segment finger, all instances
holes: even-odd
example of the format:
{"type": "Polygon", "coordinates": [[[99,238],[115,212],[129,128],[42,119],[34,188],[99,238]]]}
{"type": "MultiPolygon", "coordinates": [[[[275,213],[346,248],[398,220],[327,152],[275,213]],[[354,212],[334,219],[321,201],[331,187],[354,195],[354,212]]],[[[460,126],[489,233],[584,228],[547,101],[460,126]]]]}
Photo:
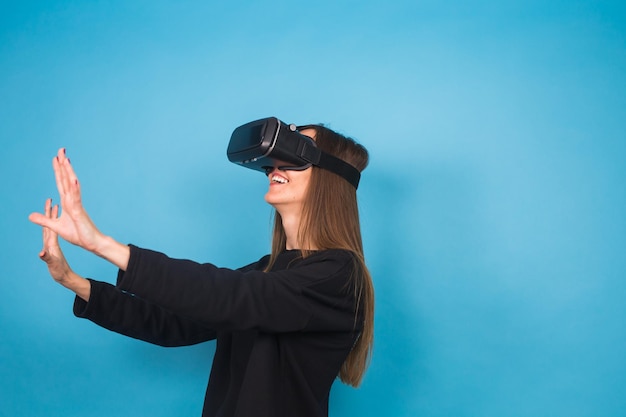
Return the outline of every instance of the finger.
{"type": "Polygon", "coordinates": [[[63,170],[61,169],[60,160],[58,156],[56,156],[52,161],[54,173],[55,175],[55,179],[58,191],[61,196],[63,196],[65,192],[65,187],[63,170]]]}
{"type": "MultiPolygon", "coordinates": [[[[57,205],[52,206],[52,199],[49,199],[46,203],[45,215],[51,222],[55,222],[58,218],[59,206],[57,205]]],[[[53,230],[48,227],[43,227],[44,246],[48,246],[52,244],[57,244],[57,233],[53,230]]]]}
{"type": "MultiPolygon", "coordinates": [[[[70,185],[66,166],[67,164],[67,158],[63,155],[57,156],[58,160],[59,168],[60,179],[63,187],[63,192],[62,197],[65,198],[70,190],[70,185]]],[[[61,153],[61,150],[58,152],[61,153]]]]}
{"type": "Polygon", "coordinates": [[[63,170],[66,190],[70,193],[76,202],[80,202],[80,191],[79,182],[76,174],[69,158],[64,158],[61,166],[63,170]]]}
{"type": "Polygon", "coordinates": [[[66,149],[64,148],[59,148],[57,152],[57,158],[61,164],[67,158],[66,155],[66,149]]]}
{"type": "Polygon", "coordinates": [[[72,184],[76,181],[75,175],[71,166],[69,159],[66,155],[66,148],[60,148],[57,153],[56,159],[58,168],[59,180],[61,187],[59,188],[59,192],[62,193],[62,197],[65,198],[67,194],[72,192],[72,184]]]}
{"type": "Polygon", "coordinates": [[[50,216],[49,217],[54,220],[55,219],[59,218],[58,217],[59,206],[58,205],[54,205],[51,210],[50,216]]]}
{"type": "Polygon", "coordinates": [[[43,249],[39,254],[39,258],[47,264],[51,264],[50,263],[53,259],[53,258],[50,252],[45,249],[43,249]]]}
{"type": "MultiPolygon", "coordinates": [[[[48,241],[48,245],[58,245],[58,236],[57,232],[49,228],[44,228],[46,231],[46,233],[48,241]]],[[[58,217],[59,206],[58,205],[54,205],[51,210],[49,217],[52,221],[55,221],[58,217]]]]}
{"type": "Polygon", "coordinates": [[[74,176],[74,179],[71,185],[71,190],[73,195],[74,201],[78,204],[82,206],[82,199],[81,194],[80,183],[78,179],[74,176]]]}
{"type": "Polygon", "coordinates": [[[52,220],[43,214],[42,213],[34,212],[29,215],[28,218],[30,221],[38,225],[43,227],[47,227],[51,228],[54,224],[52,220]]]}
{"type": "Polygon", "coordinates": [[[81,204],[81,199],[79,181],[69,158],[65,157],[59,159],[60,175],[63,186],[64,197],[62,203],[63,206],[67,206],[63,203],[71,204],[77,207],[81,204]]]}
{"type": "MultiPolygon", "coordinates": [[[[52,199],[51,198],[47,199],[44,206],[44,213],[45,217],[50,218],[51,206],[52,199]]],[[[50,230],[46,227],[42,227],[42,235],[44,246],[46,245],[46,242],[48,238],[48,230],[50,230]]]]}
{"type": "Polygon", "coordinates": [[[44,206],[44,214],[36,212],[31,213],[28,217],[30,221],[38,225],[47,227],[51,225],[50,216],[52,199],[47,199],[44,206]]]}

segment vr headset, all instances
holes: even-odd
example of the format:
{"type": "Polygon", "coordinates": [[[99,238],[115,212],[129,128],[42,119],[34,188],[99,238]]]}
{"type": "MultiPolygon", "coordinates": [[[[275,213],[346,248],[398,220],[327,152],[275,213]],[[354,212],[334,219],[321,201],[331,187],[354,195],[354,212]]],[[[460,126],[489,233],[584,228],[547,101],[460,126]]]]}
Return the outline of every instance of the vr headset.
{"type": "Polygon", "coordinates": [[[227,150],[228,161],[268,174],[275,167],[282,170],[304,170],[313,165],[334,173],[345,179],[357,189],[360,178],[360,172],[354,167],[341,159],[320,150],[313,139],[300,133],[294,124],[288,125],[275,117],[271,117],[250,122],[236,128],[232,133],[227,150]]]}

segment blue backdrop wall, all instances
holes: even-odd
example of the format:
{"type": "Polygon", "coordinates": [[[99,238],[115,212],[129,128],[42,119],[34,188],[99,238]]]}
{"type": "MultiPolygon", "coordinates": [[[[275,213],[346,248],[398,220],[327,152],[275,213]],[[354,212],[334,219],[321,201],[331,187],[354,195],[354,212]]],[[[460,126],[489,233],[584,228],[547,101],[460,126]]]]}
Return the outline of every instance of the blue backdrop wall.
{"type": "MultiPolygon", "coordinates": [[[[264,176],[229,164],[224,153],[231,129],[249,120],[274,115],[293,123],[322,122],[361,141],[372,153],[359,193],[365,248],[377,291],[375,356],[362,388],[354,390],[335,383],[331,398],[331,416],[626,416],[626,133],[626,10],[623,2],[561,1],[267,1],[263,2],[113,1],[3,2],[0,8],[0,125],[2,301],[0,305],[0,416],[199,416],[213,350],[212,344],[176,349],[160,348],[113,334],[71,315],[72,295],[52,282],[38,256],[41,230],[26,219],[56,193],[50,162],[58,147],[66,147],[83,185],[84,203],[101,230],[119,239],[179,256],[235,268],[259,257],[269,249],[270,209],[262,200],[267,186],[264,176]]],[[[84,275],[113,282],[116,271],[102,260],[64,244],[73,267],[84,275]]]]}

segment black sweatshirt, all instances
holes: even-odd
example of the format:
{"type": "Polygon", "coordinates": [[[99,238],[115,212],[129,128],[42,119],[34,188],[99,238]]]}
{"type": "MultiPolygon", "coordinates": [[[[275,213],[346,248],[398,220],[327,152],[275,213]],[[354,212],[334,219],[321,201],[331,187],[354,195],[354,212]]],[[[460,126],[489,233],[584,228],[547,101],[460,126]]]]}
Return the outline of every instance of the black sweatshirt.
{"type": "Polygon", "coordinates": [[[354,255],[344,250],[317,251],[305,258],[300,257],[300,251],[286,251],[280,254],[271,272],[264,272],[269,256],[238,270],[219,268],[213,265],[169,258],[163,254],[130,245],[131,253],[127,270],[118,272],[117,285],[91,280],[91,295],[88,303],[77,297],[74,304],[74,314],[115,332],[162,346],[183,346],[218,339],[204,405],[202,416],[272,417],[327,416],[329,390],[362,327],[362,319],[355,320],[356,304],[351,276],[354,271],[354,255]]]}

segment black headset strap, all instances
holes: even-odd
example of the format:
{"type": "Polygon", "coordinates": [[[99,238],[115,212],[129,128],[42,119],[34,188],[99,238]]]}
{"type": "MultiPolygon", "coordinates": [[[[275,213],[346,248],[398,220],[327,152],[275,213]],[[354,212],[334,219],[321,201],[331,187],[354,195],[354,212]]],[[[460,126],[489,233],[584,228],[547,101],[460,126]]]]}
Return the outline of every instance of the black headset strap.
{"type": "Polygon", "coordinates": [[[314,145],[303,141],[303,146],[301,150],[299,150],[299,156],[314,165],[334,173],[344,178],[357,189],[361,175],[358,169],[341,159],[322,151],[314,145]]]}

